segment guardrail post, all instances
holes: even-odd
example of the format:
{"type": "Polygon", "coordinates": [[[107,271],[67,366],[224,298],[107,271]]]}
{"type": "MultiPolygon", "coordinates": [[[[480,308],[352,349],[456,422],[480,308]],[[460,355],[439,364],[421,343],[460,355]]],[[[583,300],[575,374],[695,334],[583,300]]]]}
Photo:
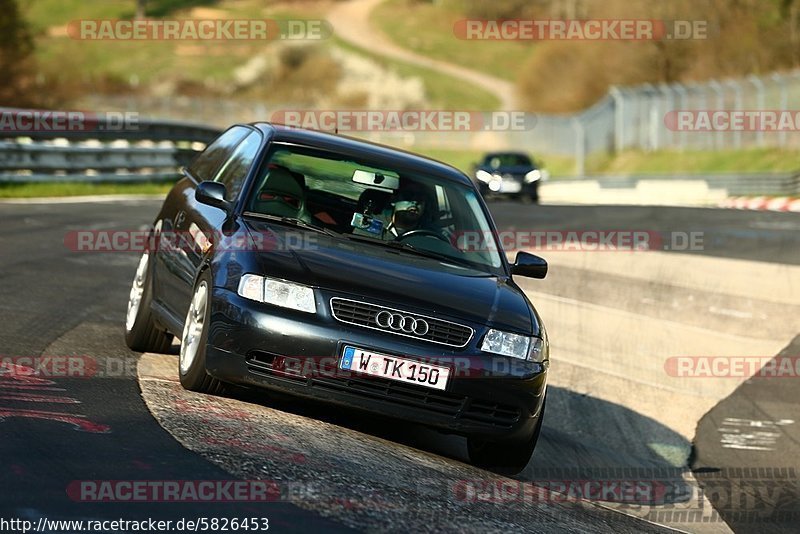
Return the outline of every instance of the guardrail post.
{"type": "MultiPolygon", "coordinates": [[[[742,101],[742,89],[739,83],[733,80],[729,80],[724,84],[732,87],[735,92],[734,110],[741,111],[743,106],[742,101]]],[[[742,135],[740,130],[736,130],[733,132],[734,138],[734,145],[736,149],[741,148],[742,144],[742,135]]]]}
{"type": "MultiPolygon", "coordinates": [[[[782,111],[787,111],[789,106],[788,99],[788,85],[786,77],[785,77],[778,73],[774,73],[771,78],[780,88],[780,98],[779,109],[782,111]]],[[[781,148],[785,148],[787,144],[787,131],[782,129],[778,133],[778,144],[781,148]]]]}
{"type": "Polygon", "coordinates": [[[672,91],[668,84],[661,84],[659,87],[663,96],[664,108],[664,112],[661,119],[661,126],[665,128],[664,137],[665,141],[664,144],[665,148],[673,148],[673,133],[672,129],[666,127],[666,123],[665,121],[667,114],[674,110],[674,101],[672,91]]]}
{"type": "MultiPolygon", "coordinates": [[[[759,78],[754,75],[752,75],[747,78],[755,86],[757,93],[757,108],[759,112],[763,112],[765,105],[764,83],[759,78]]],[[[765,139],[764,133],[763,124],[760,124],[756,134],[757,143],[759,147],[763,147],[765,139]]]]}
{"type": "Polygon", "coordinates": [[[579,117],[575,117],[572,122],[573,128],[575,132],[575,144],[576,175],[580,177],[585,176],[586,166],[586,137],[585,128],[579,117]]]}
{"type": "Polygon", "coordinates": [[[615,86],[613,86],[609,89],[609,93],[613,100],[614,104],[614,134],[615,143],[614,150],[616,153],[620,152],[623,148],[624,137],[623,134],[624,123],[623,119],[624,103],[624,98],[620,90],[615,86]]]}
{"type": "MultiPolygon", "coordinates": [[[[716,93],[716,111],[723,111],[724,105],[724,92],[720,83],[716,80],[711,80],[709,83],[709,87],[716,93]]],[[[718,150],[724,147],[724,131],[717,131],[714,136],[714,147],[718,150]]]]}
{"type": "MultiPolygon", "coordinates": [[[[680,95],[681,103],[681,110],[687,110],[688,105],[687,98],[687,91],[685,87],[679,83],[676,82],[674,86],[675,91],[680,95]]],[[[684,151],[686,147],[686,137],[687,133],[685,130],[681,130],[680,135],[680,151],[684,151]]]]}

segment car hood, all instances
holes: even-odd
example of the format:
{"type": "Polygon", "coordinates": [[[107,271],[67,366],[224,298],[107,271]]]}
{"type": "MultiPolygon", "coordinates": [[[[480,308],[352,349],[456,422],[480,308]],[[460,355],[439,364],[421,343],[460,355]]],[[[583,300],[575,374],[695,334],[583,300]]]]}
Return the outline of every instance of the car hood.
{"type": "Polygon", "coordinates": [[[246,225],[251,233],[275,236],[268,251],[258,252],[258,262],[263,274],[311,285],[344,297],[349,296],[427,315],[473,322],[524,333],[539,334],[539,326],[529,301],[515,284],[504,277],[500,277],[377,245],[337,238],[297,228],[289,228],[264,221],[247,220],[246,225]]]}

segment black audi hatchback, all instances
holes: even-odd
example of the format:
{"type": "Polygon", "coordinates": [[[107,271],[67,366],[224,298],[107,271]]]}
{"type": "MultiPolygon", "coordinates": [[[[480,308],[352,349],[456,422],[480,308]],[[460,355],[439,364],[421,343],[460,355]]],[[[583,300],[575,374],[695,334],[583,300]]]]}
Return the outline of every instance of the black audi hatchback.
{"type": "Polygon", "coordinates": [[[398,150],[342,136],[260,123],[230,127],[197,157],[167,197],[153,225],[149,248],[141,257],[129,296],[125,340],[134,351],[165,351],[174,336],[180,336],[179,377],[185,389],[216,394],[227,384],[273,389],[422,424],[467,437],[470,459],[477,465],[520,471],[528,462],[541,429],[550,349],[542,320],[512,277],[544,278],[548,266],[543,259],[521,251],[511,266],[498,244],[495,228],[482,198],[467,176],[444,164],[398,150]]]}

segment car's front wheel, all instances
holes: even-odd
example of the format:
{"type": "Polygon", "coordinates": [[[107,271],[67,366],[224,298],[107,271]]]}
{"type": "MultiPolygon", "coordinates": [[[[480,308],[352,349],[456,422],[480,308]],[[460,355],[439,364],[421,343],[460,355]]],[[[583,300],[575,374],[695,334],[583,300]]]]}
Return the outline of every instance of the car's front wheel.
{"type": "Polygon", "coordinates": [[[170,346],[173,336],[167,332],[159,328],[154,319],[150,306],[152,298],[152,284],[150,274],[151,255],[147,250],[141,256],[129,295],[126,318],[125,340],[130,349],[141,352],[166,352],[170,346]]]}
{"type": "Polygon", "coordinates": [[[531,436],[521,440],[488,440],[469,436],[467,442],[468,453],[471,463],[477,466],[494,470],[505,475],[514,475],[522,471],[528,464],[536,446],[541,430],[545,406],[543,402],[538,420],[531,436]]]}
{"type": "Polygon", "coordinates": [[[206,368],[206,354],[211,303],[211,280],[207,270],[201,276],[195,287],[184,324],[179,359],[179,378],[182,385],[185,389],[203,393],[222,393],[224,389],[222,382],[208,375],[206,368]]]}

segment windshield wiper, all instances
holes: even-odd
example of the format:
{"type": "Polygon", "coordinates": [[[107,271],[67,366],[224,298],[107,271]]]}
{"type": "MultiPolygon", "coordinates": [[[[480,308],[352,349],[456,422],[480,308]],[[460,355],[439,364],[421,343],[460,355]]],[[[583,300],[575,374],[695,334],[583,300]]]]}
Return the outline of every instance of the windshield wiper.
{"type": "Polygon", "coordinates": [[[342,236],[348,239],[372,243],[396,250],[406,251],[416,255],[438,260],[449,263],[468,267],[472,269],[477,269],[476,265],[468,260],[454,257],[446,254],[440,253],[426,249],[419,248],[400,241],[385,241],[380,239],[363,236],[350,234],[342,236]]]}
{"type": "Polygon", "coordinates": [[[298,227],[314,231],[333,237],[340,237],[342,235],[327,228],[309,223],[299,218],[258,213],[254,212],[245,212],[244,215],[268,220],[285,224],[291,226],[298,227]]]}
{"type": "Polygon", "coordinates": [[[436,259],[441,261],[468,267],[476,270],[476,265],[468,260],[451,256],[447,254],[441,253],[427,249],[415,247],[407,243],[397,242],[392,242],[394,247],[401,250],[409,251],[418,255],[427,257],[432,259],[436,259]]]}

